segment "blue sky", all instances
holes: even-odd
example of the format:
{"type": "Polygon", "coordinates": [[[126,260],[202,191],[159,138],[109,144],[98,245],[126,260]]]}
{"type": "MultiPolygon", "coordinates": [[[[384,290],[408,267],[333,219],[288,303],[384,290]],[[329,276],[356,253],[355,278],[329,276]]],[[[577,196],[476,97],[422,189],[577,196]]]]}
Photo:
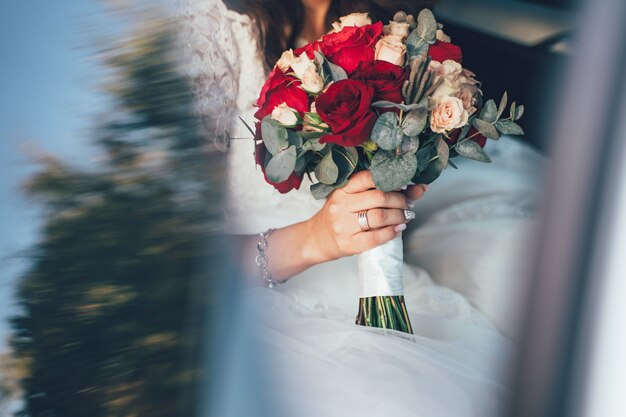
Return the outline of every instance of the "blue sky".
{"type": "Polygon", "coordinates": [[[17,275],[25,263],[20,253],[37,239],[38,215],[35,203],[25,198],[20,189],[25,179],[36,167],[29,153],[36,149],[57,155],[70,162],[87,163],[95,157],[95,150],[88,144],[89,131],[94,116],[105,108],[105,96],[94,88],[98,82],[98,65],[91,56],[97,26],[101,34],[107,23],[96,1],[57,0],[52,2],[44,1],[21,0],[5,3],[0,18],[0,131],[0,193],[2,200],[0,207],[0,340],[1,351],[8,333],[6,317],[14,311],[13,292],[17,275]]]}

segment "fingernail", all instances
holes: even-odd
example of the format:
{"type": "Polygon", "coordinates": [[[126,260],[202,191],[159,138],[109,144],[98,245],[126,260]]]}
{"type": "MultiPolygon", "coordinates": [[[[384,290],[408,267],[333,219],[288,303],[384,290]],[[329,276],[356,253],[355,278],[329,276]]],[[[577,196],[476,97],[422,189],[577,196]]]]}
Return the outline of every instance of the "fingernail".
{"type": "Polygon", "coordinates": [[[413,208],[415,204],[416,203],[412,200],[408,199],[406,199],[406,203],[409,208],[413,208]]]}
{"type": "Polygon", "coordinates": [[[412,211],[408,210],[404,210],[404,216],[407,221],[410,221],[416,218],[416,213],[412,211]]]}
{"type": "Polygon", "coordinates": [[[409,187],[406,185],[405,185],[401,187],[401,190],[405,190],[409,187]]]}
{"type": "Polygon", "coordinates": [[[394,231],[397,233],[399,233],[403,231],[407,228],[407,225],[403,223],[401,224],[397,224],[399,225],[394,226],[394,231]]]}
{"type": "Polygon", "coordinates": [[[423,190],[424,194],[427,190],[428,191],[429,188],[427,184],[421,184],[421,186],[423,190]]]}

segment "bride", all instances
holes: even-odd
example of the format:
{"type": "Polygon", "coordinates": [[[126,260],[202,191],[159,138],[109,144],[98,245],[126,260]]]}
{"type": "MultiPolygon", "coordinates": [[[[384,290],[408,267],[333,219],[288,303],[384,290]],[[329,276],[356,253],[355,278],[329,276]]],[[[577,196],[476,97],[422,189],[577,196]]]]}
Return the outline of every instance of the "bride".
{"type": "Polygon", "coordinates": [[[254,104],[269,71],[283,50],[300,46],[323,36],[337,17],[356,11],[368,11],[373,20],[389,20],[397,10],[419,11],[417,1],[357,0],[182,0],[178,16],[185,49],[185,69],[192,81],[205,135],[217,145],[228,145],[228,232],[238,236],[240,264],[251,282],[260,285],[246,290],[245,302],[259,335],[265,365],[264,382],[276,395],[276,408],[289,416],[496,416],[506,400],[505,384],[513,353],[511,337],[515,335],[517,315],[513,299],[523,290],[526,269],[517,260],[529,238],[524,232],[532,221],[536,173],[542,159],[527,147],[507,138],[491,151],[495,163],[485,166],[463,160],[457,172],[447,172],[428,190],[427,185],[414,185],[403,191],[385,193],[375,189],[368,170],[355,175],[345,187],[334,192],[326,201],[315,201],[309,191],[310,182],[305,177],[299,189],[283,195],[267,185],[253,158],[253,141],[227,139],[251,136],[238,118],[253,122],[254,104]],[[359,296],[355,254],[384,243],[403,233],[408,249],[404,271],[405,298],[415,336],[353,325],[359,296]],[[267,268],[256,266],[258,241],[266,240],[267,268]],[[357,221],[357,213],[367,209],[371,231],[362,232],[357,221]],[[408,209],[416,212],[418,227],[409,234],[404,213],[408,209]],[[271,289],[260,286],[266,282],[283,284],[271,289]]]}

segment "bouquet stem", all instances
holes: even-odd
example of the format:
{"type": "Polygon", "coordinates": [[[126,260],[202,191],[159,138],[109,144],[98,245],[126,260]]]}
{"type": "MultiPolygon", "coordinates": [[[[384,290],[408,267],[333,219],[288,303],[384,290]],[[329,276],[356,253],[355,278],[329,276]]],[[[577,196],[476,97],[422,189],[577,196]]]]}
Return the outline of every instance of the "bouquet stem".
{"type": "Polygon", "coordinates": [[[412,334],[413,332],[403,296],[374,296],[361,298],[360,297],[358,313],[356,319],[356,324],[371,327],[376,327],[397,330],[412,334]]]}

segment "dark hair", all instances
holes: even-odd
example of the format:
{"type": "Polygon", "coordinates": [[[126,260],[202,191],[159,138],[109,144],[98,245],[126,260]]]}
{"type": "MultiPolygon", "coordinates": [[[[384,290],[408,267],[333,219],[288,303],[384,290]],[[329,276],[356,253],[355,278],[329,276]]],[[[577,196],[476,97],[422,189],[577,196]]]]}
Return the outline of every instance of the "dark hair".
{"type": "MultiPolygon", "coordinates": [[[[226,7],[239,13],[248,15],[256,21],[261,35],[266,64],[271,69],[283,51],[294,47],[296,39],[303,29],[305,10],[301,0],[225,0],[226,7]]],[[[327,28],[340,17],[353,12],[368,12],[373,21],[381,21],[385,23],[393,18],[394,13],[401,10],[415,15],[421,8],[432,6],[437,0],[332,0],[326,19],[327,28]]]]}

